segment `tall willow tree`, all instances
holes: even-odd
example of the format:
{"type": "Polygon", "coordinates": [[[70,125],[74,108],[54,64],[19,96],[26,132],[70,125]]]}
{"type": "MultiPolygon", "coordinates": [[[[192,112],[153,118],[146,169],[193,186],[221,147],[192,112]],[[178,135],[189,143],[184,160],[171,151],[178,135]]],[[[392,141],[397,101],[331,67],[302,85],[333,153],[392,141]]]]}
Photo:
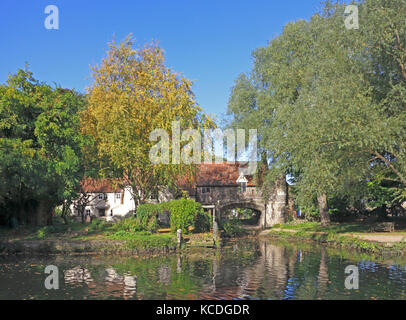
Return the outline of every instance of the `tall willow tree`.
{"type": "Polygon", "coordinates": [[[344,21],[344,4],[326,2],[322,13],[316,14],[308,21],[300,21],[288,24],[281,35],[271,41],[267,47],[257,49],[254,53],[254,68],[250,75],[241,75],[236,82],[229,103],[229,113],[234,115],[234,125],[258,127],[261,139],[260,144],[271,160],[271,170],[268,179],[273,180],[281,171],[292,174],[296,180],[299,204],[307,208],[318,204],[323,225],[329,225],[328,196],[356,197],[365,189],[367,179],[373,178],[372,168],[381,165],[395,173],[399,181],[403,184],[404,122],[404,83],[402,79],[404,38],[396,34],[403,35],[404,28],[396,14],[402,6],[393,1],[365,1],[360,4],[360,27],[363,31],[345,29],[344,21]],[[378,31],[381,26],[385,31],[378,31]]]}
{"type": "Polygon", "coordinates": [[[87,151],[100,160],[103,175],[124,179],[124,185],[131,186],[133,191],[132,196],[136,205],[144,202],[161,187],[171,185],[178,175],[192,168],[187,165],[167,163],[158,164],[151,162],[149,157],[151,148],[157,143],[150,140],[150,134],[155,129],[163,129],[171,134],[173,121],[180,121],[180,130],[189,128],[200,129],[206,126],[211,126],[212,122],[202,111],[196,102],[192,90],[192,82],[165,66],[163,50],[154,43],[148,44],[142,48],[133,48],[133,40],[128,36],[123,42],[116,44],[114,40],[110,43],[107,57],[103,59],[101,65],[93,68],[93,82],[89,90],[89,108],[83,113],[82,120],[83,131],[93,136],[96,142],[94,148],[87,151]]]}

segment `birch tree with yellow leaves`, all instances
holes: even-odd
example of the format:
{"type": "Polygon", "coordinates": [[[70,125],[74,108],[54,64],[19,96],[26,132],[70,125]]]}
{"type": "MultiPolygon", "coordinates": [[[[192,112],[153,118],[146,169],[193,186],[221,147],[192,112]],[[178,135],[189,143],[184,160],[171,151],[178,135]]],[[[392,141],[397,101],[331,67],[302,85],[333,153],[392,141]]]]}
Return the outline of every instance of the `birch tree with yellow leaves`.
{"type": "Polygon", "coordinates": [[[181,130],[192,129],[197,129],[201,131],[205,128],[213,127],[213,121],[202,112],[195,99],[192,89],[192,82],[180,74],[173,71],[164,65],[165,59],[163,50],[154,42],[146,44],[143,48],[134,48],[132,36],[128,36],[122,43],[117,43],[113,40],[109,45],[107,56],[102,61],[100,66],[92,67],[92,75],[93,81],[88,90],[89,107],[82,115],[82,131],[93,136],[95,140],[95,145],[87,151],[90,156],[98,160],[103,176],[123,179],[123,184],[132,187],[133,197],[136,206],[148,200],[150,196],[157,193],[160,187],[174,185],[178,176],[193,169],[193,165],[166,163],[152,163],[149,157],[150,150],[156,142],[150,142],[150,134],[155,129],[163,129],[170,134],[173,121],[179,121],[181,130]]]}

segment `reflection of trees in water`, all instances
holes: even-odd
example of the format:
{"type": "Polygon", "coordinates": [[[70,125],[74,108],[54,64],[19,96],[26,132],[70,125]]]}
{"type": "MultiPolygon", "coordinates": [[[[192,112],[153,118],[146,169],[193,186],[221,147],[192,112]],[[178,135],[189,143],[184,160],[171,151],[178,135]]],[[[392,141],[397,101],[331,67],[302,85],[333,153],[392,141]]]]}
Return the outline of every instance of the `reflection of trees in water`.
{"type": "Polygon", "coordinates": [[[278,299],[282,299],[290,280],[294,273],[294,268],[296,260],[296,256],[287,252],[288,249],[284,247],[273,245],[266,241],[259,241],[254,243],[249,241],[249,245],[243,243],[235,244],[230,248],[224,250],[217,256],[221,259],[212,259],[212,283],[209,290],[203,292],[200,298],[207,299],[217,299],[248,298],[253,296],[259,298],[267,298],[272,297],[278,299]]]}
{"type": "Polygon", "coordinates": [[[255,246],[250,250],[246,247],[236,251],[235,245],[229,250],[234,256],[230,262],[226,252],[222,252],[221,260],[212,259],[213,269],[213,280],[210,292],[205,292],[202,298],[223,298],[227,299],[236,298],[285,299],[291,299],[298,298],[298,295],[305,298],[314,299],[318,297],[323,297],[327,294],[329,282],[328,267],[328,256],[325,247],[308,256],[301,249],[272,244],[269,240],[259,239],[255,246]],[[243,255],[248,253],[248,257],[243,255]]]}
{"type": "Polygon", "coordinates": [[[317,280],[318,298],[320,299],[325,296],[328,290],[328,284],[329,280],[328,273],[328,258],[327,251],[325,247],[321,247],[321,254],[319,271],[317,280]]]}
{"type": "Polygon", "coordinates": [[[79,284],[89,289],[89,294],[98,297],[135,298],[144,299],[224,299],[247,298],[272,299],[330,299],[341,298],[364,299],[372,296],[378,298],[383,296],[398,299],[406,298],[406,271],[403,266],[384,265],[363,260],[349,260],[329,249],[317,246],[301,245],[282,245],[266,240],[242,240],[229,246],[214,250],[198,250],[194,253],[180,254],[147,259],[130,259],[119,261],[110,267],[102,266],[96,269],[90,265],[87,269],[78,266],[65,272],[65,282],[71,284],[79,284]],[[345,267],[351,264],[358,265],[360,269],[360,291],[351,291],[344,289],[345,267]]]}

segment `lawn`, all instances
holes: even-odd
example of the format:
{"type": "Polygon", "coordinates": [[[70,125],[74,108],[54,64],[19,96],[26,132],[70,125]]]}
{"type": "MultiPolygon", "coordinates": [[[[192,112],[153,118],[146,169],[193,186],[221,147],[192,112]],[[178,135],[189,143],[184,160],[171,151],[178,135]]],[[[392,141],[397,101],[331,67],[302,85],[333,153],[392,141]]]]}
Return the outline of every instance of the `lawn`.
{"type": "MultiPolygon", "coordinates": [[[[294,230],[306,232],[322,232],[342,234],[350,233],[371,234],[389,234],[384,232],[381,233],[371,232],[371,225],[366,223],[333,223],[327,227],[322,227],[319,222],[303,222],[301,223],[286,223],[288,224],[274,226],[274,228],[277,228],[285,230],[294,230]]],[[[389,233],[393,235],[400,234],[406,234],[406,229],[402,227],[399,230],[399,226],[404,226],[402,223],[396,224],[397,227],[395,232],[389,233]]]]}

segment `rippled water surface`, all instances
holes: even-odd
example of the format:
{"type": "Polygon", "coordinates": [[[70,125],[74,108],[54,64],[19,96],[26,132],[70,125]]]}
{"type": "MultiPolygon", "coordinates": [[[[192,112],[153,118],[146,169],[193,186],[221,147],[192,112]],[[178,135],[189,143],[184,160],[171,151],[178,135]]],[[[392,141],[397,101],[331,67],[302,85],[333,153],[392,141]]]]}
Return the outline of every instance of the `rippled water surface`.
{"type": "Polygon", "coordinates": [[[152,258],[100,257],[77,257],[59,256],[48,258],[0,258],[0,299],[406,299],[406,259],[389,257],[384,260],[351,252],[303,244],[284,243],[261,239],[245,239],[230,243],[220,249],[192,249],[184,253],[152,258]],[[345,267],[352,264],[359,268],[359,290],[345,290],[345,267]],[[45,278],[49,275],[44,272],[46,265],[56,265],[59,270],[59,290],[47,290],[44,284],[45,278]]]}

